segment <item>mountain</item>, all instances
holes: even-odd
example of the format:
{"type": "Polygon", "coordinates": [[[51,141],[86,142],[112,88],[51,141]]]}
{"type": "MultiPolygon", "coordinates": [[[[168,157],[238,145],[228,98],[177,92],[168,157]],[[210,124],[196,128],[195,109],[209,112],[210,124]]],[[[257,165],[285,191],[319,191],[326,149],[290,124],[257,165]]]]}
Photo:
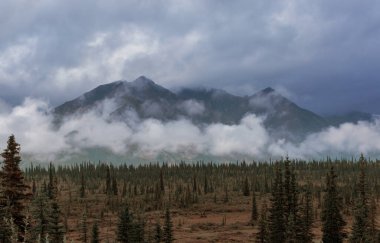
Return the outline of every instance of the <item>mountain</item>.
{"type": "Polygon", "coordinates": [[[213,123],[238,124],[245,115],[252,114],[265,117],[264,124],[270,133],[277,138],[285,138],[294,141],[298,141],[310,133],[316,132],[328,126],[329,122],[324,118],[297,105],[269,87],[253,95],[243,97],[230,94],[225,91],[216,89],[193,89],[185,88],[175,93],[157,84],[142,75],[133,82],[119,81],[99,86],[75,99],[67,102],[55,108],[54,113],[58,122],[62,122],[63,119],[72,116],[77,116],[93,109],[106,100],[112,100],[115,104],[111,110],[107,111],[110,119],[116,119],[126,121],[128,112],[135,112],[141,119],[154,118],[163,121],[167,121],[185,118],[200,126],[213,123]]]}
{"type": "Polygon", "coordinates": [[[325,119],[332,125],[337,127],[338,126],[344,123],[348,123],[347,122],[356,124],[360,121],[365,121],[369,122],[373,120],[374,118],[375,117],[371,114],[363,112],[356,111],[352,111],[341,115],[335,115],[327,116],[325,119]]]}

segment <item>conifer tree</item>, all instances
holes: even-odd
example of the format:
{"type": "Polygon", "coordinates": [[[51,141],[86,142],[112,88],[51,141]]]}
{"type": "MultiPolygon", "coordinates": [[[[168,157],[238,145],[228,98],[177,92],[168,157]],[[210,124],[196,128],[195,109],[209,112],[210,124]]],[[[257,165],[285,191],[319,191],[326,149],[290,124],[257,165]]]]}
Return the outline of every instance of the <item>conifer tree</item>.
{"type": "Polygon", "coordinates": [[[366,177],[365,170],[366,162],[362,153],[359,161],[360,167],[360,172],[358,188],[359,192],[359,197],[357,201],[355,210],[354,221],[350,241],[353,242],[370,242],[371,238],[369,217],[369,209],[367,196],[367,192],[366,177]]]}
{"type": "Polygon", "coordinates": [[[258,232],[256,236],[256,243],[265,243],[270,242],[268,238],[269,236],[268,224],[267,219],[267,207],[265,199],[262,204],[260,216],[258,224],[258,232]]]}
{"type": "Polygon", "coordinates": [[[313,218],[312,213],[313,215],[312,197],[310,189],[310,185],[306,190],[304,204],[302,209],[301,224],[300,224],[302,232],[301,237],[301,241],[307,243],[312,242],[313,238],[312,227],[313,222],[313,218]]]}
{"type": "Polygon", "coordinates": [[[36,240],[39,236],[42,239],[44,239],[48,231],[49,223],[48,213],[50,210],[49,200],[47,195],[46,194],[46,193],[41,190],[35,197],[32,202],[32,215],[35,221],[35,223],[33,227],[32,228],[33,236],[36,240]]]}
{"type": "Polygon", "coordinates": [[[99,237],[99,228],[97,223],[96,221],[93,225],[92,229],[91,242],[92,243],[98,243],[100,242],[99,237]]]}
{"type": "Polygon", "coordinates": [[[250,195],[250,191],[248,179],[246,176],[243,187],[243,194],[244,196],[248,196],[250,195]]]}
{"type": "Polygon", "coordinates": [[[20,156],[20,145],[16,141],[14,135],[11,135],[8,140],[7,147],[1,155],[3,158],[3,163],[2,170],[0,174],[0,208],[8,208],[8,212],[13,220],[18,229],[19,235],[19,239],[22,240],[23,238],[23,232],[25,232],[25,218],[24,211],[26,204],[30,199],[31,195],[28,191],[29,187],[24,181],[23,173],[20,168],[21,157],[20,156]]]}
{"type": "Polygon", "coordinates": [[[57,182],[56,177],[54,171],[54,166],[53,168],[52,163],[50,163],[49,166],[49,179],[47,187],[47,194],[50,200],[56,198],[58,190],[57,187],[57,182]]]}
{"type": "Polygon", "coordinates": [[[273,186],[271,196],[271,207],[269,210],[270,215],[269,216],[269,220],[268,224],[269,230],[269,242],[276,242],[280,243],[285,242],[285,236],[286,230],[284,216],[284,198],[283,189],[282,172],[280,163],[277,163],[276,168],[276,172],[273,186]]]}
{"type": "Polygon", "coordinates": [[[377,224],[376,220],[377,212],[376,212],[377,210],[376,201],[374,197],[371,197],[370,206],[370,214],[369,212],[370,220],[369,218],[370,224],[370,234],[372,242],[377,242],[377,234],[379,234],[380,235],[377,229],[377,224]]]}
{"type": "Polygon", "coordinates": [[[162,168],[160,171],[160,188],[163,193],[165,191],[164,182],[162,168]]]}
{"type": "Polygon", "coordinates": [[[117,240],[120,242],[127,243],[132,242],[132,233],[133,235],[132,222],[131,215],[130,215],[128,206],[126,206],[124,210],[120,215],[119,218],[117,234],[117,240]]]}
{"type": "Polygon", "coordinates": [[[108,165],[106,167],[106,194],[109,194],[107,195],[111,194],[111,182],[110,169],[108,165]]]}
{"type": "Polygon", "coordinates": [[[163,233],[163,241],[166,243],[170,243],[174,241],[173,234],[173,224],[171,220],[170,211],[168,206],[166,209],[165,215],[165,219],[163,233]]]}
{"type": "Polygon", "coordinates": [[[155,243],[160,243],[162,239],[162,231],[161,226],[158,220],[155,225],[154,240],[155,243]]]}
{"type": "Polygon", "coordinates": [[[118,194],[118,188],[116,178],[114,177],[112,181],[112,187],[113,195],[117,196],[118,194]]]}
{"type": "Polygon", "coordinates": [[[251,217],[251,223],[254,224],[252,223],[256,221],[258,217],[257,206],[255,192],[253,192],[252,195],[252,202],[251,217]]]}
{"type": "Polygon", "coordinates": [[[87,213],[87,209],[86,207],[82,215],[80,227],[81,235],[81,240],[83,243],[87,243],[88,239],[88,234],[87,236],[88,230],[87,213]]]}
{"type": "Polygon", "coordinates": [[[49,217],[48,231],[49,237],[50,238],[52,242],[61,243],[63,243],[64,235],[64,228],[63,224],[61,220],[61,214],[58,203],[54,199],[51,203],[51,211],[49,217]]]}
{"type": "Polygon", "coordinates": [[[84,198],[85,196],[85,182],[83,168],[81,170],[81,178],[80,193],[80,198],[84,198]]]}
{"type": "Polygon", "coordinates": [[[342,205],[340,196],[339,195],[337,187],[336,182],[337,175],[335,174],[334,167],[332,166],[326,178],[326,187],[322,212],[322,233],[323,231],[322,241],[325,243],[342,243],[346,233],[343,232],[343,228],[345,223],[341,214],[342,205]]]}

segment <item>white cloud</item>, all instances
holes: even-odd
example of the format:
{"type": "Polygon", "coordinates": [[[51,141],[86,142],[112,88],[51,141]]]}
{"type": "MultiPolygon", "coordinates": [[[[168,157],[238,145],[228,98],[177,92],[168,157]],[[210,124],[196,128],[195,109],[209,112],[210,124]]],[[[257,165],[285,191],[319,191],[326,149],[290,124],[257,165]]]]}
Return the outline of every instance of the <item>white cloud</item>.
{"type": "Polygon", "coordinates": [[[179,109],[183,110],[187,114],[191,116],[196,115],[200,115],[204,113],[205,109],[205,107],[203,103],[192,99],[184,101],[180,104],[179,105],[179,109]]]}
{"type": "Polygon", "coordinates": [[[224,157],[232,157],[241,155],[256,159],[264,159],[288,155],[294,158],[318,158],[328,156],[356,156],[362,153],[375,156],[380,154],[380,120],[378,119],[374,122],[360,122],[356,124],[347,123],[335,128],[331,127],[321,132],[309,135],[304,141],[298,144],[289,143],[285,139],[274,141],[263,125],[263,118],[252,115],[248,115],[242,119],[240,123],[235,125],[213,124],[203,127],[199,127],[184,119],[168,122],[164,122],[154,119],[139,120],[133,112],[126,113],[124,119],[134,121],[127,123],[120,121],[110,121],[109,112],[115,108],[112,99],[98,105],[97,109],[66,120],[58,130],[52,126],[53,118],[48,104],[44,101],[27,98],[22,105],[15,107],[7,112],[0,112],[0,138],[4,146],[9,134],[15,134],[17,141],[21,144],[22,152],[35,160],[46,161],[54,160],[63,155],[69,156],[91,148],[105,148],[117,155],[145,158],[154,160],[160,153],[167,153],[176,154],[180,157],[191,158],[200,154],[224,157]]]}

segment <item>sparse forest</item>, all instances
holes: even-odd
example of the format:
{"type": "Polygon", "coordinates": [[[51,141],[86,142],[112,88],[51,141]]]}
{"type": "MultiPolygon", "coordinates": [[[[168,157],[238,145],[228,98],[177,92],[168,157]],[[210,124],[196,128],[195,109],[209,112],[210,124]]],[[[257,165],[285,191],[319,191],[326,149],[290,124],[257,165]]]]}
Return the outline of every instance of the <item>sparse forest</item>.
{"type": "Polygon", "coordinates": [[[158,162],[134,166],[126,164],[116,165],[106,162],[84,162],[72,165],[60,165],[53,162],[48,165],[34,165],[28,162],[25,171],[20,169],[20,147],[12,135],[2,154],[0,181],[0,242],[185,242],[376,242],[380,242],[380,234],[377,226],[380,191],[380,160],[367,159],[363,155],[357,160],[333,159],[328,158],[318,161],[303,161],[286,158],[280,161],[239,161],[227,163],[218,163],[202,161],[195,163],[187,163],[183,161],[173,164],[158,162]]]}

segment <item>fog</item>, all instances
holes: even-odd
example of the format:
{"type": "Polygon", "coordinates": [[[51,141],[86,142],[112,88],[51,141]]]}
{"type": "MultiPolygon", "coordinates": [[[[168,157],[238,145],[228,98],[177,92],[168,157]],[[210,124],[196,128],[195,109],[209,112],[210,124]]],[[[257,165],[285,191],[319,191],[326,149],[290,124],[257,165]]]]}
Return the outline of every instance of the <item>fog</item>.
{"type": "MultiPolygon", "coordinates": [[[[138,158],[147,158],[154,161],[160,153],[166,153],[175,154],[177,159],[186,158],[194,158],[201,154],[223,158],[232,158],[242,156],[257,160],[266,160],[270,158],[280,158],[287,155],[293,158],[305,159],[318,158],[329,156],[344,157],[358,156],[362,153],[375,156],[380,154],[380,120],[376,119],[372,122],[360,122],[356,124],[345,123],[338,127],[331,127],[318,133],[310,134],[301,143],[295,144],[282,139],[273,139],[263,125],[265,117],[258,117],[252,114],[247,115],[236,125],[227,125],[218,123],[201,126],[194,125],[191,121],[184,119],[166,122],[153,119],[140,120],[132,110],[123,117],[129,122],[111,120],[109,114],[114,108],[113,102],[109,100],[100,104],[97,108],[83,114],[65,119],[59,128],[53,125],[54,119],[50,105],[43,100],[28,98],[21,105],[11,108],[1,101],[0,120],[0,132],[1,150],[5,147],[8,136],[13,133],[21,146],[22,154],[35,161],[44,162],[62,160],[62,154],[65,159],[86,149],[103,148],[118,156],[125,156],[126,160],[131,156],[138,158]]],[[[198,104],[190,112],[198,113],[202,106],[198,104]]],[[[189,101],[185,106],[192,105],[189,101]]]]}

